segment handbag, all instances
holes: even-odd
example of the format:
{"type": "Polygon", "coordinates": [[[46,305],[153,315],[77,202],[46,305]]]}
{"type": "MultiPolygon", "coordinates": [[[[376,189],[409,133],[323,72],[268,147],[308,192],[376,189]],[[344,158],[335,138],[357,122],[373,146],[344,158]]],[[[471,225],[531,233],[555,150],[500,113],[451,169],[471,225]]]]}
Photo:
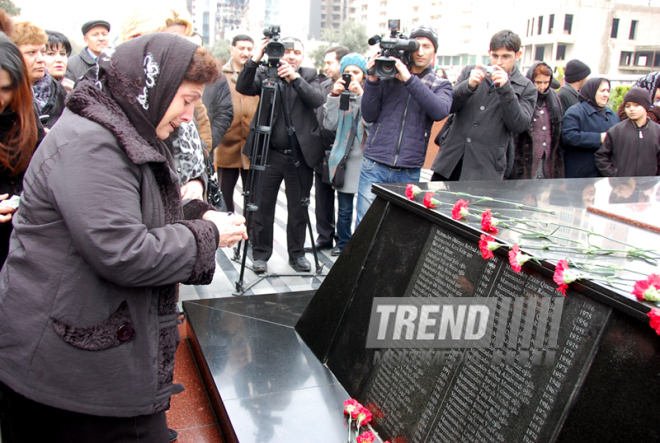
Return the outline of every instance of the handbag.
{"type": "Polygon", "coordinates": [[[207,185],[206,188],[206,196],[207,202],[219,211],[226,212],[227,208],[221,193],[220,190],[215,169],[213,163],[213,149],[206,158],[207,185]]]}

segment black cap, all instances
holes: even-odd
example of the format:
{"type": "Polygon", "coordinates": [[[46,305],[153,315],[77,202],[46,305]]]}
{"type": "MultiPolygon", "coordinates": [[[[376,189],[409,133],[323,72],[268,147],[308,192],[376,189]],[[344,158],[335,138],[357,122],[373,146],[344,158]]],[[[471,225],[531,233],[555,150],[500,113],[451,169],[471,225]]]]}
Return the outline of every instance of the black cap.
{"type": "Polygon", "coordinates": [[[429,39],[432,43],[434,47],[435,52],[437,52],[438,44],[438,36],[437,32],[434,28],[427,26],[418,26],[412,30],[409,38],[414,39],[417,37],[425,37],[429,39]]]}
{"type": "Polygon", "coordinates": [[[579,81],[589,76],[591,72],[590,68],[584,63],[578,60],[570,60],[566,65],[564,78],[567,83],[574,83],[579,81]]]}
{"type": "Polygon", "coordinates": [[[86,22],[81,28],[82,30],[83,36],[92,28],[96,26],[102,26],[106,28],[109,33],[110,31],[110,26],[109,22],[102,20],[94,20],[86,22]]]}
{"type": "Polygon", "coordinates": [[[623,100],[623,104],[629,102],[633,102],[643,107],[647,110],[651,107],[651,99],[649,91],[645,89],[637,87],[633,87],[626,93],[623,100]]]}

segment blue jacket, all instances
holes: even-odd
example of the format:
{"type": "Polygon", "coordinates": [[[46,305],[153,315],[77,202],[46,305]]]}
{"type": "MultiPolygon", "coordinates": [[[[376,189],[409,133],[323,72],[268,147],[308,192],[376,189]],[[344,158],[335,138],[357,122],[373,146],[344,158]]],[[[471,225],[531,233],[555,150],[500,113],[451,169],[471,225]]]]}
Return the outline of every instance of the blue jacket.
{"type": "Polygon", "coordinates": [[[362,115],[365,122],[374,123],[364,149],[364,156],[379,163],[390,166],[409,168],[421,168],[424,164],[432,123],[445,118],[449,113],[452,103],[453,90],[450,82],[438,76],[428,67],[419,76],[414,73],[406,83],[396,80],[380,80],[376,82],[366,81],[362,101],[362,115]]]}
{"type": "Polygon", "coordinates": [[[609,108],[605,108],[605,113],[601,114],[591,105],[585,101],[572,106],[565,113],[562,129],[562,139],[565,156],[566,178],[600,177],[600,174],[595,163],[595,153],[601,146],[601,133],[606,132],[620,121],[618,115],[609,108]]]}

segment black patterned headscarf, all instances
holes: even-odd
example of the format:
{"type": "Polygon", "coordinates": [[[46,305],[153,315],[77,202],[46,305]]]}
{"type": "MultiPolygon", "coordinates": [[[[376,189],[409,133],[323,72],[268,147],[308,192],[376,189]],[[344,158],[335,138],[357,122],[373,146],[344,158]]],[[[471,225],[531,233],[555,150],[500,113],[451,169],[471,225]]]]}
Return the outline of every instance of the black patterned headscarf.
{"type": "Polygon", "coordinates": [[[181,84],[198,46],[177,35],[166,33],[155,33],[141,36],[124,43],[114,49],[105,49],[98,58],[98,66],[97,85],[117,102],[139,133],[149,144],[157,143],[156,129],[169,107],[181,84]]]}
{"type": "Polygon", "coordinates": [[[600,86],[603,82],[607,82],[609,87],[610,83],[608,79],[602,78],[591,78],[586,82],[580,90],[578,97],[579,102],[587,101],[596,111],[602,114],[606,113],[606,106],[601,106],[597,104],[596,99],[596,94],[600,86]]]}
{"type": "Polygon", "coordinates": [[[656,71],[639,78],[636,82],[634,86],[639,87],[645,89],[649,92],[651,96],[651,100],[654,100],[655,95],[656,91],[660,85],[660,71],[656,71]]]}

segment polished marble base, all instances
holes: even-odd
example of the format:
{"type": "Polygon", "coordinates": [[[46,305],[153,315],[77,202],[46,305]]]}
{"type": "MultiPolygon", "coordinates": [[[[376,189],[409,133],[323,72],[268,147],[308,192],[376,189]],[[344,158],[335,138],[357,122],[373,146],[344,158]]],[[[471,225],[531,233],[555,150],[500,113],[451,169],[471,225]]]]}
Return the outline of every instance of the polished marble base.
{"type": "Polygon", "coordinates": [[[343,414],[343,402],[350,397],[328,368],[322,365],[300,338],[293,327],[316,291],[304,291],[281,294],[189,301],[182,303],[190,324],[189,339],[226,442],[293,442],[313,432],[315,441],[343,441],[347,434],[347,424],[343,414]]]}

